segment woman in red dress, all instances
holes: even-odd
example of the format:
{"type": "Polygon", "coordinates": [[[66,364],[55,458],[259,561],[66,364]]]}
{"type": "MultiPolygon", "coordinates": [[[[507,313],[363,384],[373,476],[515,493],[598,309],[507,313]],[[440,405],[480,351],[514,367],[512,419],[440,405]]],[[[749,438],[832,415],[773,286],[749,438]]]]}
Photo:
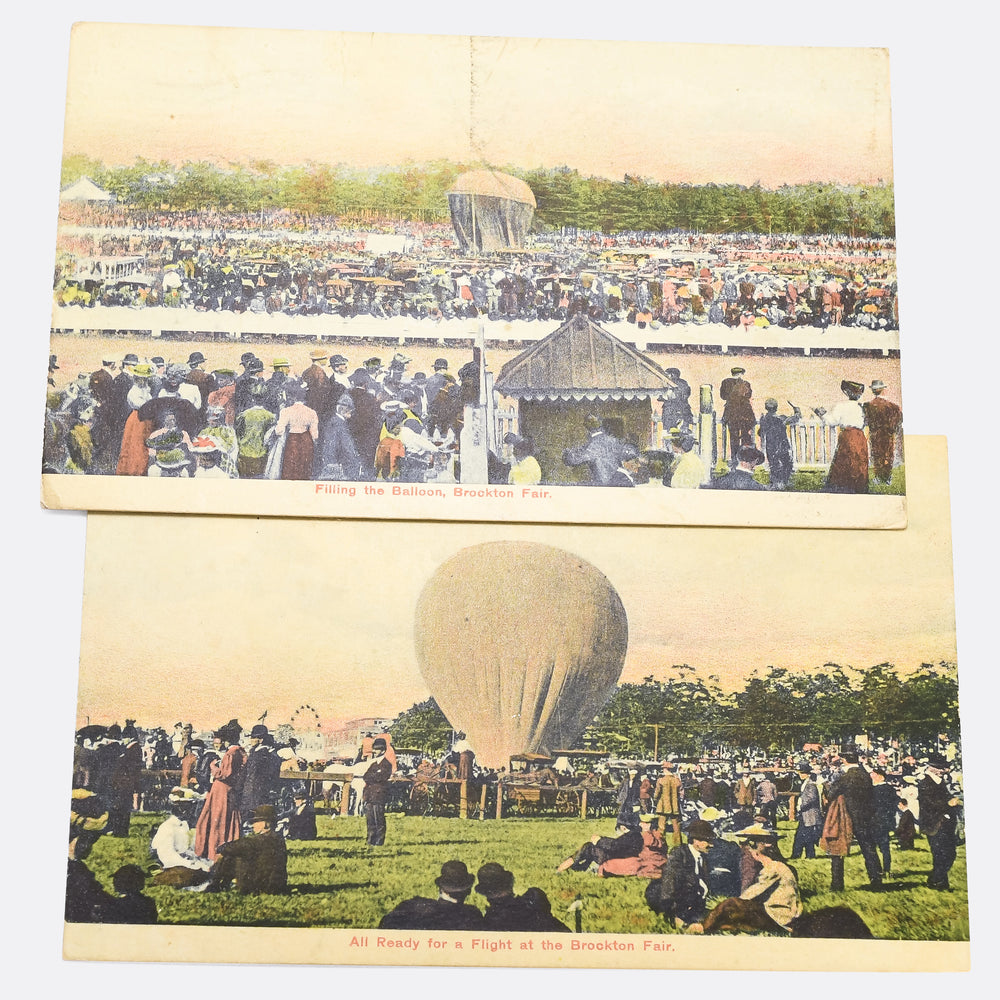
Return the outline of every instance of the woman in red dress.
{"type": "Polygon", "coordinates": [[[234,720],[213,734],[216,747],[222,754],[221,759],[211,765],[212,781],[196,825],[195,854],[213,861],[217,858],[219,845],[240,838],[241,816],[238,806],[238,788],[242,770],[246,762],[246,754],[238,742],[242,729],[234,720]]]}
{"type": "Polygon", "coordinates": [[[319,432],[318,413],[304,403],[306,387],[297,383],[289,383],[285,390],[287,403],[280,411],[274,430],[275,437],[285,436],[280,475],[281,480],[310,480],[312,476],[315,446],[319,432]]]}
{"type": "Polygon", "coordinates": [[[868,440],[864,433],[865,415],[859,400],[864,390],[864,383],[845,380],[840,384],[846,399],[821,415],[826,425],[840,427],[835,451],[824,488],[826,492],[863,494],[869,491],[869,457],[868,440]]]}

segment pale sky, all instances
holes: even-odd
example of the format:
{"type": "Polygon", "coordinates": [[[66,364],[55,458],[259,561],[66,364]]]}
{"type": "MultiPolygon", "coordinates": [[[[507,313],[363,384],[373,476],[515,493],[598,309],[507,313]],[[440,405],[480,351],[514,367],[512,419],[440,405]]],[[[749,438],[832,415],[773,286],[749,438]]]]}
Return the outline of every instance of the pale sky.
{"type": "MultiPolygon", "coordinates": [[[[423,586],[442,562],[464,547],[491,540],[522,539],[559,547],[586,559],[606,575],[620,596],[629,619],[629,647],[621,680],[638,681],[648,674],[665,677],[672,664],[688,663],[731,689],[770,665],[813,670],[830,661],[861,668],[889,660],[902,669],[956,657],[944,438],[910,438],[907,450],[909,525],[905,531],[711,528],[624,528],[424,522],[368,522],[147,515],[89,515],[78,718],[105,724],[131,716],[148,725],[190,720],[198,727],[216,726],[232,717],[253,721],[265,711],[277,725],[304,702],[315,706],[323,720],[396,714],[430,694],[418,670],[414,646],[414,609],[423,586]]],[[[510,601],[544,600],[546,595],[510,594],[510,601]]]]}
{"type": "Polygon", "coordinates": [[[131,164],[135,158],[245,163],[258,159],[289,165],[311,161],[365,167],[443,159],[524,168],[569,165],[586,174],[621,179],[626,172],[660,181],[778,185],[816,180],[843,183],[889,181],[892,176],[888,54],[880,49],[759,47],[339,33],[83,23],[73,29],[63,150],[93,156],[113,165],[131,164]]]}

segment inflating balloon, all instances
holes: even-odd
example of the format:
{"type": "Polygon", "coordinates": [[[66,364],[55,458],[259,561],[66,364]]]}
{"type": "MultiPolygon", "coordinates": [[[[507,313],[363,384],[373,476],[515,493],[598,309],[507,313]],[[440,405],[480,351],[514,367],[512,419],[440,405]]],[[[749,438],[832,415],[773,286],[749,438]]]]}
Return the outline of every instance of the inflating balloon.
{"type": "Polygon", "coordinates": [[[612,694],[623,667],[628,637],[627,617],[620,598],[605,576],[587,561],[558,548],[526,542],[495,542],[465,548],[440,566],[421,593],[416,609],[415,640],[419,668],[434,698],[453,727],[464,731],[481,764],[494,767],[507,766],[511,754],[571,747],[612,694]]]}

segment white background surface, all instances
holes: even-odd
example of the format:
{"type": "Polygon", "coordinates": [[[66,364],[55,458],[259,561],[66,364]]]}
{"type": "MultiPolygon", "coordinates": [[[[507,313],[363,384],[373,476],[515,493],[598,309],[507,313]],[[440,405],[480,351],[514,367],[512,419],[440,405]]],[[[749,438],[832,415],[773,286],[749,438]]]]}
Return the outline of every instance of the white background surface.
{"type": "MultiPolygon", "coordinates": [[[[959,1],[935,6],[871,2],[673,4],[648,0],[597,7],[545,2],[405,4],[261,3],[162,6],[60,0],[17,5],[5,14],[3,197],[3,358],[5,394],[3,504],[7,519],[4,548],[6,794],[4,798],[5,940],[13,960],[3,968],[14,995],[186,995],[234,989],[257,996],[287,992],[401,996],[475,992],[489,996],[526,989],[588,998],[637,991],[758,994],[762,990],[825,996],[847,990],[918,997],[995,990],[997,814],[994,617],[996,613],[994,409],[997,328],[995,243],[996,17],[982,5],[959,1]],[[74,718],[85,529],[83,513],[40,511],[37,498],[44,378],[70,24],[76,20],[176,22],[274,27],[808,45],[882,46],[890,49],[906,432],[949,435],[962,714],[964,725],[973,960],[972,976],[832,976],[767,974],[673,973],[434,970],[351,970],[224,967],[170,971],[151,967],[66,963],[60,958],[65,808],[74,718]]],[[[150,539],[149,551],[135,553],[137,587],[160,558],[183,558],[183,531],[172,539],[150,539]]],[[[121,628],[146,641],[166,624],[150,587],[150,621],[122,621],[121,628]]],[[[857,574],[892,573],[894,568],[853,565],[845,552],[844,583],[857,574]]],[[[628,67],[594,67],[613,78],[628,67]]]]}

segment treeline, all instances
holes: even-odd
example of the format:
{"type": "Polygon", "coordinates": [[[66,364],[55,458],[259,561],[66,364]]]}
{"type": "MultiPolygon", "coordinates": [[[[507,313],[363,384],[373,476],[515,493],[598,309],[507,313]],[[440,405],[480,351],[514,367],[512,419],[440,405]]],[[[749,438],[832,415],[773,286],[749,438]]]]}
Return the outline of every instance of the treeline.
{"type": "MultiPolygon", "coordinates": [[[[766,674],[749,676],[741,690],[723,693],[714,677],[705,682],[688,664],[673,667],[666,681],[647,677],[640,683],[622,683],[583,736],[580,747],[606,750],[616,756],[650,758],[669,754],[696,755],[718,749],[755,747],[772,752],[798,751],[804,743],[845,744],[863,734],[883,743],[897,738],[902,744],[933,744],[941,732],[956,738],[959,726],[957,673],[953,664],[942,662],[902,675],[888,662],[861,671],[831,663],[814,672],[795,672],[771,666],[766,674]]],[[[401,714],[391,729],[394,744],[439,754],[449,747],[453,729],[432,698],[401,714]]]]}
{"type": "MultiPolygon", "coordinates": [[[[567,227],[609,233],[636,231],[664,232],[676,230],[710,233],[774,233],[844,235],[854,238],[895,237],[893,185],[853,186],[822,184],[787,186],[774,190],[730,184],[696,185],[661,183],[627,175],[622,182],[585,176],[567,167],[525,171],[507,166],[504,171],[523,178],[536,196],[535,228],[542,233],[567,227]]],[[[129,167],[109,167],[85,156],[71,155],[63,160],[62,187],[85,175],[126,204],[140,210],[227,211],[250,214],[286,210],[307,215],[435,221],[449,219],[446,193],[458,176],[472,166],[441,161],[373,171],[321,164],[289,167],[262,160],[225,169],[206,163],[171,164],[138,159],[129,167]]]]}

